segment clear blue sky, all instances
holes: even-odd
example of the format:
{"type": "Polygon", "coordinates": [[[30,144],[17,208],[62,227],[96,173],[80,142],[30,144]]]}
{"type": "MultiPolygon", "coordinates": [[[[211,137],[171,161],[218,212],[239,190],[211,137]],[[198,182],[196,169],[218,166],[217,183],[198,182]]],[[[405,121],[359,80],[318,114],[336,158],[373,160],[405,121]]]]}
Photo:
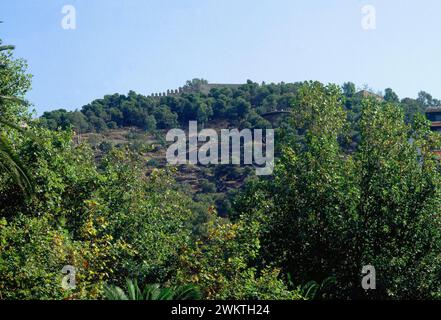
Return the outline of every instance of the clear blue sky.
{"type": "Polygon", "coordinates": [[[38,113],[58,108],[75,109],[106,94],[125,93],[131,90],[146,94],[176,88],[189,79],[200,77],[213,82],[242,83],[247,79],[269,82],[312,80],[340,83],[353,80],[358,86],[366,84],[378,91],[390,86],[402,97],[416,97],[418,90],[426,90],[436,97],[441,97],[440,75],[441,67],[441,0],[375,0],[371,1],[351,0],[161,0],[1,0],[0,5],[0,36],[6,44],[16,44],[16,55],[28,60],[30,72],[34,75],[32,91],[27,95],[38,113]],[[376,30],[364,31],[361,26],[361,6],[373,4],[377,12],[376,30]],[[61,29],[62,7],[67,4],[75,5],[77,13],[77,30],[65,30],[61,29]]]}

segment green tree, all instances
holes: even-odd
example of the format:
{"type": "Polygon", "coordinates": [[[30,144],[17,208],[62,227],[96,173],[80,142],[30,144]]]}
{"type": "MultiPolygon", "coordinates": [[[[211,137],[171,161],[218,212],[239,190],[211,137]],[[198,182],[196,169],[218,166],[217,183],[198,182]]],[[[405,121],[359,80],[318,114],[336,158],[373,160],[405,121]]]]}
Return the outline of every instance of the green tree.
{"type": "Polygon", "coordinates": [[[385,89],[385,93],[384,97],[385,101],[393,103],[397,103],[399,102],[399,98],[397,94],[390,88],[386,88],[388,89],[385,89]]]}
{"type": "Polygon", "coordinates": [[[168,106],[162,105],[155,109],[154,113],[156,124],[159,129],[167,129],[174,128],[178,126],[178,118],[177,114],[173,113],[168,106]]]}
{"type": "Polygon", "coordinates": [[[22,98],[30,86],[30,75],[26,74],[26,63],[22,60],[17,60],[13,59],[12,54],[13,46],[8,46],[2,45],[0,39],[0,167],[2,171],[0,174],[5,173],[19,185],[24,190],[29,194],[32,193],[33,185],[27,169],[22,162],[14,149],[12,141],[17,135],[23,134],[25,130],[19,126],[25,125],[24,116],[26,112],[26,105],[22,98]],[[18,119],[22,119],[21,124],[18,119]]]}
{"type": "Polygon", "coordinates": [[[206,236],[198,240],[192,245],[184,248],[180,257],[180,267],[177,272],[176,283],[191,283],[200,287],[206,299],[233,299],[237,300],[256,299],[273,299],[299,300],[303,298],[297,289],[290,290],[281,278],[280,269],[265,267],[259,270],[251,264],[259,252],[259,240],[256,236],[259,224],[254,221],[243,221],[236,223],[226,223],[219,218],[215,218],[208,221],[206,236]]]}
{"type": "Polygon", "coordinates": [[[202,79],[194,78],[194,79],[187,81],[184,87],[184,90],[193,91],[200,91],[203,85],[209,84],[208,83],[208,81],[204,79],[202,79]]]}
{"type": "Polygon", "coordinates": [[[334,297],[345,298],[418,299],[439,297],[440,279],[439,255],[441,243],[440,219],[438,214],[440,202],[440,176],[437,162],[430,150],[440,145],[439,136],[430,132],[427,122],[417,118],[412,126],[405,125],[402,109],[396,104],[382,103],[374,99],[368,99],[363,102],[362,113],[359,122],[361,143],[353,155],[345,155],[338,142],[345,126],[346,117],[342,107],[341,94],[335,86],[324,86],[318,83],[309,83],[300,88],[295,113],[295,122],[305,133],[304,139],[287,145],[284,149],[273,180],[264,180],[250,186],[245,194],[235,203],[242,215],[261,222],[260,235],[262,246],[261,261],[270,261],[292,275],[294,282],[305,284],[311,280],[321,282],[331,276],[335,276],[336,284],[331,292],[334,297]],[[361,287],[361,268],[369,264],[375,266],[377,273],[377,290],[364,291],[361,287]],[[256,206],[266,209],[258,216],[253,210],[256,206]]]}
{"type": "Polygon", "coordinates": [[[343,93],[346,97],[350,98],[354,96],[356,92],[356,88],[354,83],[350,82],[347,82],[342,85],[343,93]]]}
{"type": "Polygon", "coordinates": [[[426,107],[419,100],[410,98],[405,98],[401,100],[401,104],[403,108],[406,122],[409,123],[413,121],[414,117],[418,114],[424,114],[425,112],[426,107]]]}

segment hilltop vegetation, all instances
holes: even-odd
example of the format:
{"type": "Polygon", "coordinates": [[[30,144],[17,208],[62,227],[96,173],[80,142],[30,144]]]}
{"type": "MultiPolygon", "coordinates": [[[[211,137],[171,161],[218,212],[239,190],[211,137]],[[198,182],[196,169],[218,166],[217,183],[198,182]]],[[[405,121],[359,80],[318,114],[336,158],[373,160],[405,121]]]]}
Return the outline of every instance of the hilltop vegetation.
{"type": "MultiPolygon", "coordinates": [[[[303,83],[258,84],[249,80],[244,84],[238,87],[220,87],[211,89],[207,95],[200,89],[200,85],[207,81],[199,79],[194,79],[185,85],[186,91],[178,95],[162,96],[145,96],[131,91],[126,95],[119,94],[107,95],[82,107],[80,111],[68,111],[60,109],[44,113],[40,119],[41,124],[51,130],[73,128],[77,133],[96,132],[105,132],[106,130],[127,127],[135,127],[147,131],[152,132],[158,129],[168,129],[178,127],[186,127],[190,120],[197,121],[202,127],[208,123],[226,120],[232,127],[243,128],[269,128],[273,125],[261,115],[277,110],[290,110],[296,102],[296,94],[303,83]]],[[[440,102],[424,91],[419,92],[417,99],[405,98],[400,101],[393,89],[387,88],[384,95],[380,96],[367,90],[357,91],[354,83],[348,82],[342,86],[344,100],[343,104],[352,117],[358,117],[362,99],[371,96],[399,105],[404,110],[406,122],[410,122],[416,113],[423,113],[428,106],[438,106],[440,102]]]]}

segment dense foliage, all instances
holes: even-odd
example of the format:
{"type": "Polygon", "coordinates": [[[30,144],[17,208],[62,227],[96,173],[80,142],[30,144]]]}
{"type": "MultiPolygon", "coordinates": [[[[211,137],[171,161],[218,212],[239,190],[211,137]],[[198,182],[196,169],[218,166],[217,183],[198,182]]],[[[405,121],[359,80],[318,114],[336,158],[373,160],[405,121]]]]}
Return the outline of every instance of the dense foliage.
{"type": "Polygon", "coordinates": [[[175,96],[165,96],[159,97],[143,96],[132,91],[125,95],[116,94],[107,96],[82,107],[81,111],[69,112],[63,109],[43,113],[41,124],[51,129],[65,129],[71,126],[78,132],[87,132],[91,131],[102,132],[110,129],[133,126],[148,131],[153,131],[157,129],[168,129],[188,125],[188,120],[196,120],[202,126],[212,120],[227,120],[236,126],[245,127],[258,127],[265,128],[272,125],[258,114],[282,108],[288,108],[290,99],[298,85],[285,84],[260,86],[250,81],[238,89],[224,88],[213,88],[208,95],[196,90],[175,96]]]}
{"type": "Polygon", "coordinates": [[[310,280],[322,281],[331,275],[336,278],[336,284],[331,292],[336,298],[372,298],[417,299],[438,298],[440,294],[441,222],[439,214],[440,202],[440,176],[437,157],[431,151],[440,147],[439,134],[430,132],[428,123],[422,117],[415,117],[413,124],[405,124],[403,113],[397,105],[389,102],[380,102],[373,98],[364,100],[360,117],[357,122],[360,132],[360,143],[354,153],[348,155],[340,146],[339,139],[344,134],[347,118],[342,103],[344,99],[338,87],[331,85],[326,87],[319,83],[310,83],[300,89],[294,118],[295,124],[305,132],[303,141],[294,140],[285,146],[273,179],[252,184],[235,205],[243,215],[261,222],[261,261],[272,261],[285,272],[293,276],[294,282],[305,283],[310,280]],[[367,265],[373,265],[376,269],[376,290],[363,290],[361,286],[362,268],[367,265]],[[254,210],[255,206],[262,208],[262,212],[254,210]]]}
{"type": "MultiPolygon", "coordinates": [[[[191,253],[210,227],[202,227],[207,221],[200,221],[201,229],[194,226],[198,218],[193,212],[195,205],[190,197],[176,186],[172,169],[155,169],[146,177],[139,154],[127,148],[107,148],[105,153],[98,159],[88,144],[74,144],[71,130],[51,131],[32,121],[18,101],[11,99],[6,103],[2,103],[1,115],[13,122],[27,127],[26,134],[14,127],[1,127],[2,132],[18,158],[27,169],[35,186],[34,194],[30,197],[26,196],[17,179],[8,171],[1,170],[0,181],[0,299],[89,299],[104,298],[104,289],[114,285],[121,286],[129,278],[144,284],[157,283],[166,288],[184,288],[183,296],[189,286],[185,282],[193,282],[183,276],[184,269],[183,261],[196,262],[191,253]],[[76,287],[69,289],[62,285],[66,275],[62,272],[64,266],[75,267],[76,287]]],[[[28,88],[27,76],[22,60],[13,60],[11,52],[3,53],[2,60],[11,74],[6,77],[21,84],[14,90],[6,92],[9,96],[21,98],[28,88]]],[[[267,292],[273,284],[281,290],[289,292],[284,283],[275,275],[266,280],[254,281],[253,274],[246,274],[242,278],[253,290],[253,296],[278,298],[277,292],[267,292]]],[[[235,291],[235,278],[228,277],[223,283],[222,290],[235,291]]],[[[220,244],[227,240],[220,234],[213,234],[212,239],[220,244]]],[[[206,294],[205,298],[215,297],[216,289],[209,291],[213,296],[206,294]]],[[[222,258],[219,262],[219,270],[225,269],[222,258]]],[[[203,260],[199,263],[205,271],[204,263],[213,263],[203,260]]]]}
{"type": "MultiPolygon", "coordinates": [[[[125,127],[135,127],[148,131],[188,126],[188,120],[196,120],[202,126],[212,122],[226,121],[231,127],[250,128],[267,128],[272,127],[272,121],[268,121],[265,115],[273,111],[290,110],[295,102],[297,92],[302,83],[257,84],[249,80],[246,84],[236,87],[214,87],[206,94],[200,90],[201,85],[207,81],[194,79],[186,84],[188,88],[183,94],[164,96],[146,96],[130,91],[127,95],[115,94],[106,96],[82,107],[80,111],[68,111],[60,109],[44,113],[40,119],[42,125],[53,130],[73,127],[75,131],[80,133],[91,132],[105,132],[106,130],[125,127]]],[[[427,107],[440,105],[440,101],[423,91],[419,93],[417,99],[405,98],[400,101],[396,93],[390,88],[386,88],[384,96],[375,94],[368,90],[357,91],[353,83],[349,82],[342,85],[344,96],[344,105],[352,119],[356,119],[360,115],[361,101],[367,96],[374,97],[398,104],[404,111],[406,121],[410,122],[416,114],[424,112],[427,107]]]]}
{"type": "Polygon", "coordinates": [[[183,95],[148,97],[131,92],[126,96],[117,94],[94,101],[79,111],[58,110],[45,113],[39,120],[32,120],[21,100],[31,84],[25,63],[12,57],[12,50],[0,50],[0,118],[10,125],[0,125],[0,134],[8,149],[0,159],[2,170],[0,174],[0,299],[271,299],[340,298],[440,298],[440,265],[441,235],[439,209],[441,199],[438,161],[432,151],[440,146],[439,135],[430,131],[428,122],[419,114],[426,108],[440,103],[423,91],[417,99],[400,99],[390,88],[382,97],[366,91],[357,92],[353,83],[325,86],[317,82],[266,84],[259,85],[250,81],[237,88],[214,88],[208,93],[202,92],[203,80],[188,81],[183,95]],[[277,153],[279,157],[274,175],[257,179],[233,166],[217,166],[208,173],[215,179],[202,181],[202,191],[195,196],[176,181],[176,168],[158,166],[154,159],[146,163],[138,147],[100,143],[97,153],[87,142],[75,141],[75,132],[102,131],[129,126],[152,132],[177,126],[184,127],[188,120],[197,120],[202,126],[221,120],[229,126],[257,128],[277,127],[277,153]],[[228,193],[233,205],[222,204],[230,216],[220,217],[216,208],[218,186],[215,182],[226,176],[243,180],[245,187],[228,193]],[[377,290],[364,291],[361,287],[362,267],[369,264],[377,269],[377,290]],[[291,114],[282,121],[270,121],[261,115],[275,110],[290,110],[291,114]],[[65,266],[75,267],[75,287],[67,288],[63,285],[66,276],[62,271],[65,266]],[[15,170],[19,165],[32,187],[28,194],[15,170]]]}

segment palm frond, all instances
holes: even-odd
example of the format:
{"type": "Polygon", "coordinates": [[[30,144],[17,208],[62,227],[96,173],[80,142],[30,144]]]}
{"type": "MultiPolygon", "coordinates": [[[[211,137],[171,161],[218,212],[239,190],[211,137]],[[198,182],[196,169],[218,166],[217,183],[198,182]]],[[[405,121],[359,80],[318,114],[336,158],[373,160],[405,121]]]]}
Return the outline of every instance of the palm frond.
{"type": "MultiPolygon", "coordinates": [[[[15,152],[9,140],[4,133],[0,132],[0,164],[3,170],[9,173],[10,175],[15,181],[25,192],[27,196],[33,195],[34,190],[34,185],[26,168],[23,162],[19,158],[15,152]]],[[[22,128],[3,118],[2,118],[0,114],[0,125],[16,130],[22,133],[26,132],[22,128]]],[[[7,101],[13,101],[17,103],[25,103],[22,99],[15,97],[10,96],[0,95],[0,102],[7,101]]]]}
{"type": "Polygon", "coordinates": [[[158,296],[156,300],[177,300],[179,299],[175,299],[174,293],[172,288],[164,288],[162,289],[161,289],[158,296]]]}
{"type": "Polygon", "coordinates": [[[301,290],[302,294],[302,296],[308,300],[312,300],[316,297],[320,286],[319,285],[316,281],[310,281],[304,285],[301,290]]]}
{"type": "Polygon", "coordinates": [[[15,46],[11,45],[0,45],[0,51],[10,50],[14,50],[15,48],[15,46]]]}
{"type": "Polygon", "coordinates": [[[175,294],[174,299],[177,300],[198,300],[202,299],[202,293],[199,289],[199,288],[193,285],[184,285],[186,286],[176,287],[175,290],[175,294]]]}
{"type": "Polygon", "coordinates": [[[10,96],[0,95],[0,100],[7,101],[15,102],[21,104],[26,104],[24,103],[26,102],[21,99],[16,97],[10,96]]]}
{"type": "Polygon", "coordinates": [[[143,292],[144,300],[158,300],[158,298],[160,294],[160,288],[159,284],[148,284],[150,285],[146,285],[143,292]]]}
{"type": "MultiPolygon", "coordinates": [[[[3,171],[8,173],[25,192],[27,196],[33,194],[34,186],[25,166],[16,153],[10,141],[4,132],[0,130],[0,167],[3,171]]],[[[0,105],[6,101],[15,102],[21,104],[25,104],[25,101],[17,97],[8,95],[0,95],[0,105]]],[[[7,127],[23,132],[25,131],[16,125],[6,120],[0,113],[0,124],[7,127]]],[[[0,40],[0,51],[13,50],[15,47],[11,45],[2,45],[0,40]]],[[[3,64],[0,64],[1,69],[7,66],[3,64]]]]}
{"type": "Polygon", "coordinates": [[[129,300],[129,299],[122,289],[116,286],[110,286],[106,285],[104,288],[104,293],[105,297],[109,300],[129,300]]]}
{"type": "Polygon", "coordinates": [[[310,281],[304,285],[301,289],[302,296],[306,298],[307,300],[311,300],[320,299],[324,297],[329,289],[336,283],[336,278],[331,276],[323,280],[321,284],[320,284],[315,281],[310,281]]]}
{"type": "Polygon", "coordinates": [[[127,283],[128,295],[129,300],[143,300],[143,294],[140,289],[136,280],[135,281],[129,280],[127,280],[126,283],[127,283]]]}
{"type": "Polygon", "coordinates": [[[34,186],[26,169],[24,165],[14,151],[9,141],[5,135],[0,134],[0,165],[15,181],[25,192],[27,196],[31,195],[34,190],[34,186]]]}
{"type": "Polygon", "coordinates": [[[149,284],[144,287],[144,290],[141,291],[136,281],[128,280],[126,281],[127,289],[127,294],[120,288],[116,286],[105,286],[104,294],[107,299],[112,300],[198,300],[202,298],[202,295],[199,289],[193,285],[179,286],[165,288],[161,288],[159,284],[149,284]]]}

